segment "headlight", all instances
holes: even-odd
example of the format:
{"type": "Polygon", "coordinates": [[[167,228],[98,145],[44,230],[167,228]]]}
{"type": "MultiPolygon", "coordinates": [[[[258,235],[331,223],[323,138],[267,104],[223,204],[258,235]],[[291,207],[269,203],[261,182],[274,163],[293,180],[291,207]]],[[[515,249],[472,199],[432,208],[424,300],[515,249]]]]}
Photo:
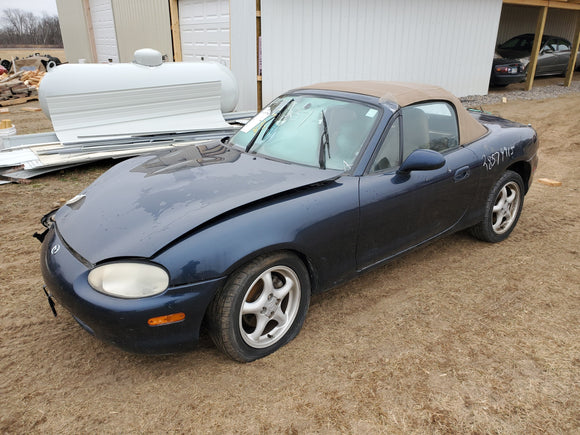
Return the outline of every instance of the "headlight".
{"type": "Polygon", "coordinates": [[[166,290],[169,283],[169,277],[166,271],[160,267],[154,265],[141,263],[128,263],[112,263],[99,266],[92,270],[88,276],[88,282],[94,289],[102,293],[121,298],[141,298],[156,295],[166,290]]]}

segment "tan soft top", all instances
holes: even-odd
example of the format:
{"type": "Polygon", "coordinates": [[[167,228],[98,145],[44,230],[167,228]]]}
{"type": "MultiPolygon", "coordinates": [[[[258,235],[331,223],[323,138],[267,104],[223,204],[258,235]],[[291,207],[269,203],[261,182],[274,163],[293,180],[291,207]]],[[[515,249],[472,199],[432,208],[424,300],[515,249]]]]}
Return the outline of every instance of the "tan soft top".
{"type": "Polygon", "coordinates": [[[402,107],[408,106],[422,102],[438,100],[445,100],[454,106],[458,117],[459,126],[460,144],[465,145],[478,139],[487,133],[487,129],[470,115],[457,98],[447,91],[440,87],[432,85],[400,82],[366,81],[339,81],[320,83],[307,86],[300,89],[310,89],[331,90],[373,96],[385,101],[391,101],[402,107]]]}

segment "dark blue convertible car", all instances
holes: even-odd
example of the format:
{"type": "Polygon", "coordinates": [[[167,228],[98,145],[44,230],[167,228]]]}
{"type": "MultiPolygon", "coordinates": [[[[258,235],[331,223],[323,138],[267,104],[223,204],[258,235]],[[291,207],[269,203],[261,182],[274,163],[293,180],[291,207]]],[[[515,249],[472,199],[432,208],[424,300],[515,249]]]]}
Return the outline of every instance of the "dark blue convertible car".
{"type": "Polygon", "coordinates": [[[378,82],[334,82],[299,88],[277,98],[232,137],[156,155],[141,156],[119,163],[57,211],[45,216],[41,263],[48,300],[67,309],[83,328],[101,339],[131,351],[151,353],[171,352],[191,348],[204,324],[217,347],[235,360],[250,361],[270,354],[297,336],[305,319],[312,293],[325,291],[399,255],[449,233],[468,228],[479,239],[496,243],[508,237],[517,222],[537,164],[538,139],[533,128],[483,113],[466,111],[455,97],[435,86],[378,82]]]}

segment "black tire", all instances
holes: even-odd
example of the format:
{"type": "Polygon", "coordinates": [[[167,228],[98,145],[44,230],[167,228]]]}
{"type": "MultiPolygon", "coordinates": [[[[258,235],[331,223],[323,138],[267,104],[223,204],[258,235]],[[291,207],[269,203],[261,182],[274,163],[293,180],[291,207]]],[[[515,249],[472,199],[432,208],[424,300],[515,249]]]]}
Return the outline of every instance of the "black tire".
{"type": "Polygon", "coordinates": [[[249,362],[269,355],[292,340],[299,332],[304,322],[309,305],[311,289],[308,271],[300,259],[289,252],[280,252],[272,254],[260,256],[232,274],[210,305],[207,318],[209,333],[216,346],[220,350],[235,360],[242,362],[249,362]]]}
{"type": "Polygon", "coordinates": [[[485,208],[483,220],[478,224],[471,228],[472,234],[477,238],[486,242],[495,243],[505,240],[511,233],[516,225],[522,210],[524,199],[524,187],[522,179],[518,173],[507,170],[495,184],[489,193],[488,198],[484,206],[485,208]]]}
{"type": "Polygon", "coordinates": [[[0,61],[0,65],[2,65],[9,73],[12,65],[12,62],[6,59],[4,59],[0,61]]]}

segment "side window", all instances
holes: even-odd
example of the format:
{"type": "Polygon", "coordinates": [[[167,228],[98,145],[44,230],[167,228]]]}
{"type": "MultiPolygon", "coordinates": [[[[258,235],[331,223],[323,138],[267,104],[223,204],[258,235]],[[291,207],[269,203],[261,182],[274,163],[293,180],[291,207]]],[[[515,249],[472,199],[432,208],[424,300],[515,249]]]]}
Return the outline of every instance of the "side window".
{"type": "Polygon", "coordinates": [[[544,48],[549,50],[556,51],[557,49],[557,44],[555,39],[549,39],[544,48]]]}
{"type": "Polygon", "coordinates": [[[566,41],[562,39],[559,39],[558,42],[558,51],[567,51],[571,50],[571,48],[570,44],[566,41]]]}
{"type": "Polygon", "coordinates": [[[435,103],[420,104],[402,108],[403,122],[403,160],[407,158],[412,152],[418,149],[431,149],[440,152],[457,147],[459,143],[458,125],[456,115],[450,104],[445,102],[433,102],[435,103]]]}
{"type": "Polygon", "coordinates": [[[371,166],[370,173],[374,173],[381,172],[389,168],[398,167],[400,163],[400,117],[398,117],[391,126],[388,131],[371,166]]]}

